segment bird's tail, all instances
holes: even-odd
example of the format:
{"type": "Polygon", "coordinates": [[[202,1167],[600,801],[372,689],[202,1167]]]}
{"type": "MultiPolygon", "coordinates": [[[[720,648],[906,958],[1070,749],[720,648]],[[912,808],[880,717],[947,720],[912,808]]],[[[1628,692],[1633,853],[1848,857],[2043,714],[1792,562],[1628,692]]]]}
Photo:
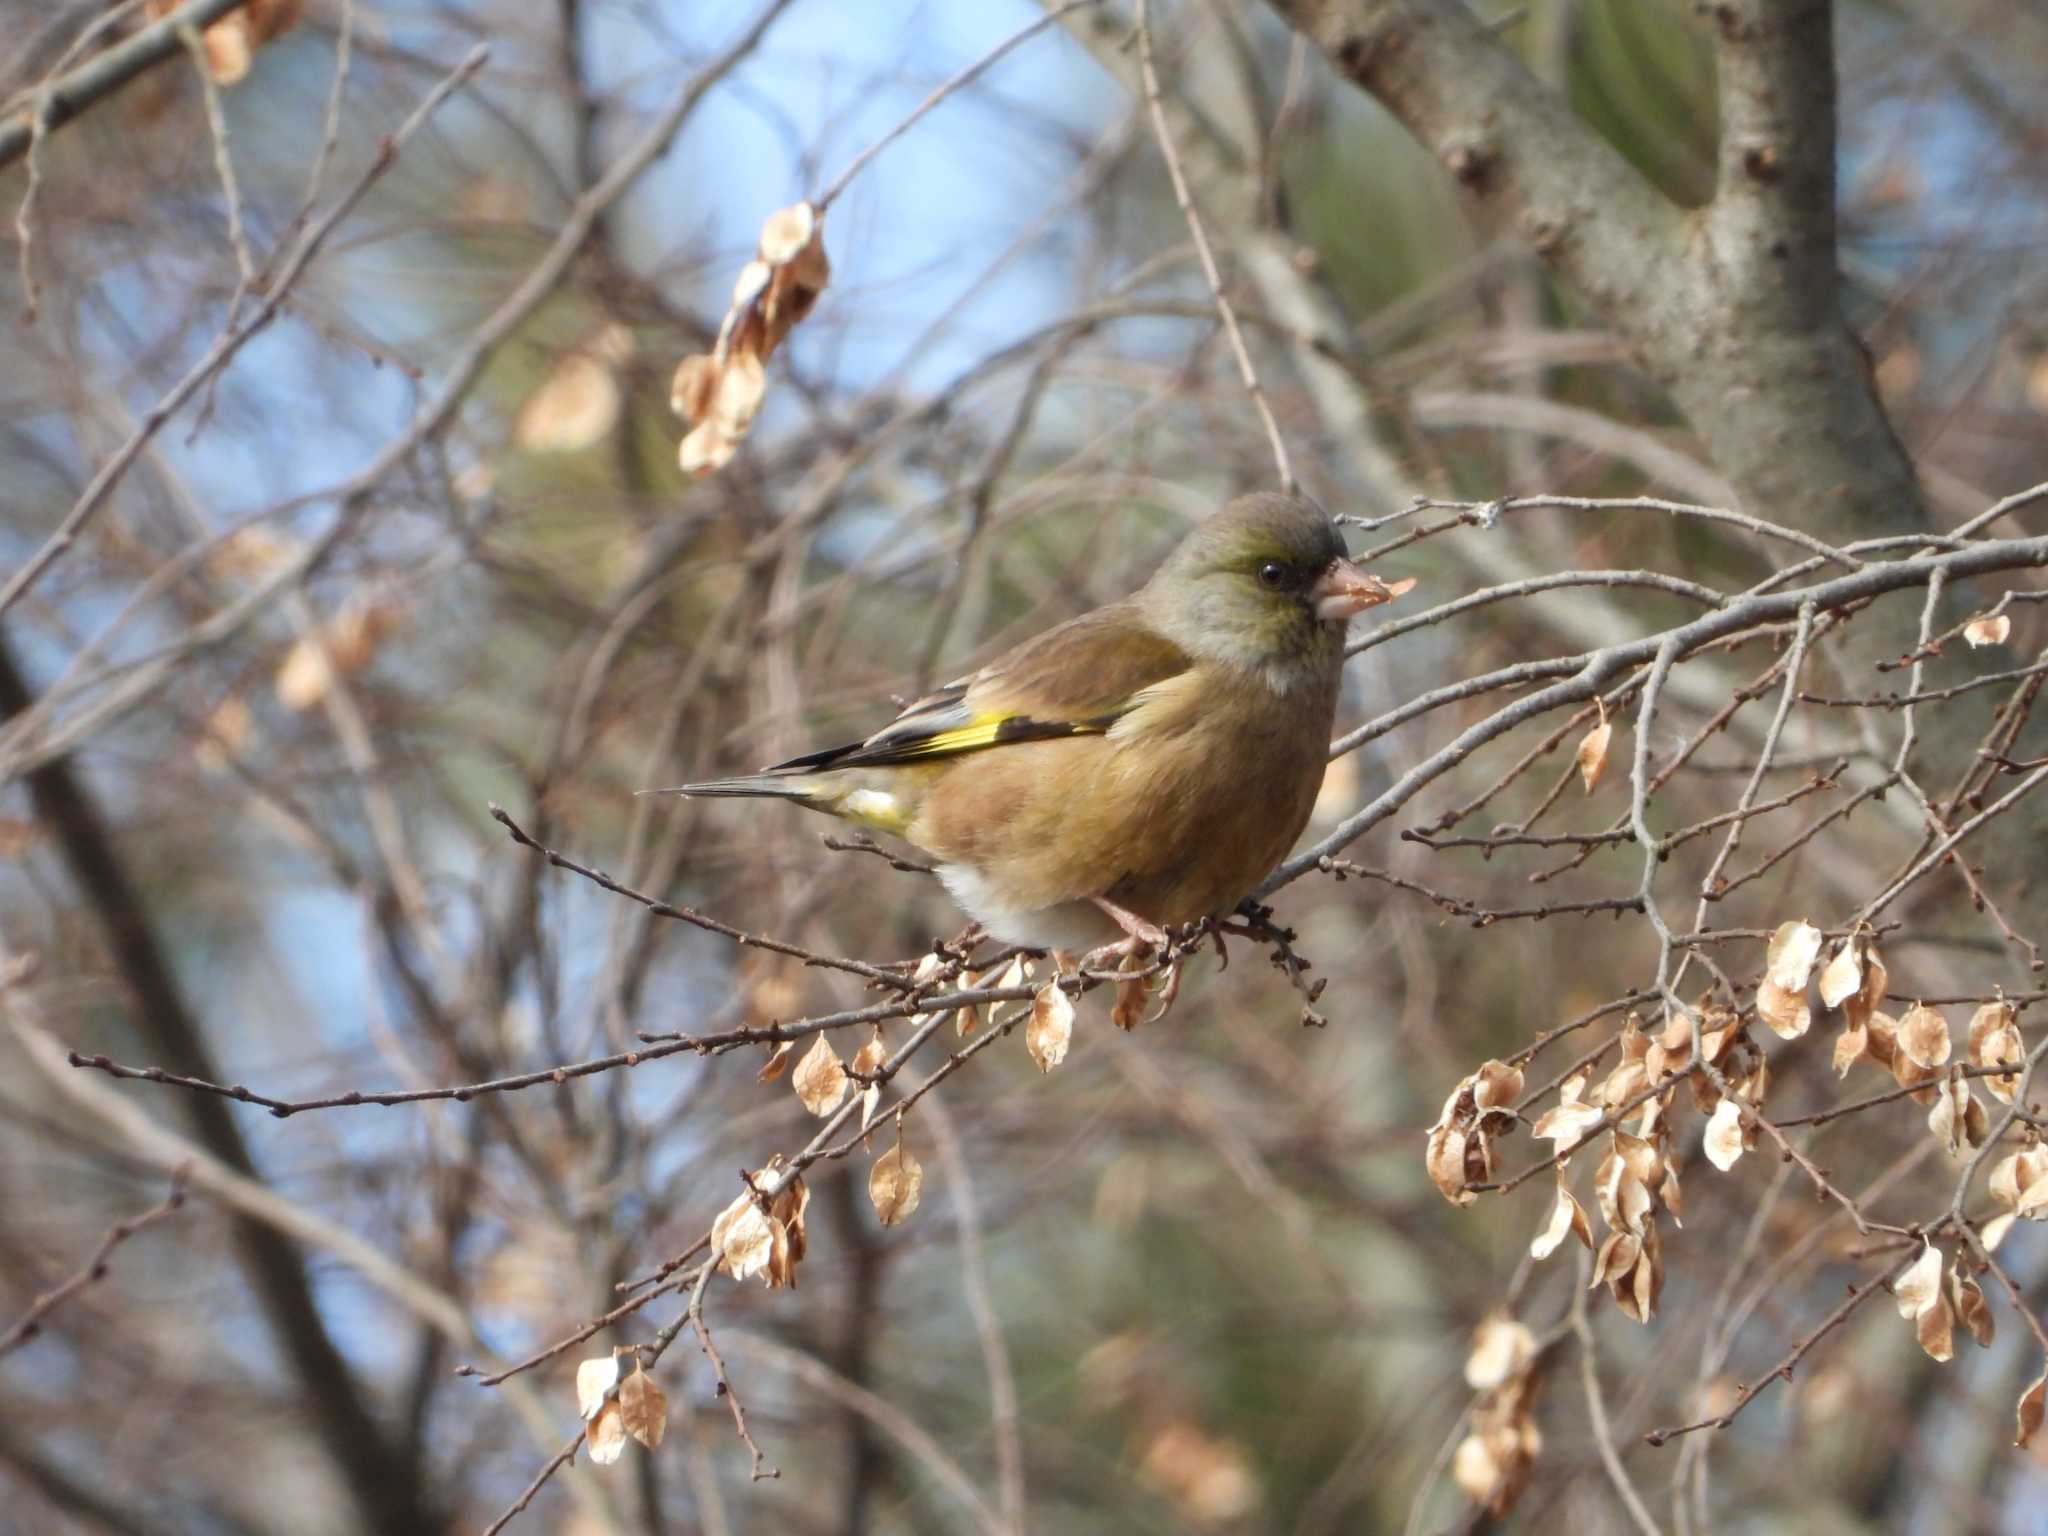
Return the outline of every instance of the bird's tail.
{"type": "Polygon", "coordinates": [[[679,794],[697,797],[761,797],[782,798],[802,802],[811,800],[814,788],[803,780],[781,775],[763,773],[738,776],[641,792],[649,794],[679,794]]]}
{"type": "Polygon", "coordinates": [[[788,771],[808,765],[811,759],[799,759],[764,772],[684,785],[671,789],[641,791],[648,794],[681,794],[700,797],[764,797],[786,799],[811,810],[847,820],[871,829],[896,834],[903,834],[917,812],[918,799],[898,793],[901,786],[885,782],[878,785],[870,773],[833,771],[817,773],[788,771]]]}

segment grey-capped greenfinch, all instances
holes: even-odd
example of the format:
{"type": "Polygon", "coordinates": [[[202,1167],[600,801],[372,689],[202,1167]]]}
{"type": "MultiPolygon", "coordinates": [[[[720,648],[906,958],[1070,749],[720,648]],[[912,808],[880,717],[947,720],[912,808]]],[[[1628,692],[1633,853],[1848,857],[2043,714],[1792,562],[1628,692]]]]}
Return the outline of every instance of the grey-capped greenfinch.
{"type": "Polygon", "coordinates": [[[1265,492],[1236,499],[1194,527],[1148,582],[1132,595],[1060,624],[916,702],[865,741],[809,754],[750,775],[682,786],[690,796],[776,796],[903,839],[933,857],[948,892],[997,940],[1032,947],[1083,951],[1123,937],[1125,945],[1162,945],[1165,927],[1228,914],[1287,853],[1306,825],[1324,773],[1350,617],[1405,592],[1412,582],[1386,583],[1351,564],[1332,518],[1302,498],[1265,492]]]}

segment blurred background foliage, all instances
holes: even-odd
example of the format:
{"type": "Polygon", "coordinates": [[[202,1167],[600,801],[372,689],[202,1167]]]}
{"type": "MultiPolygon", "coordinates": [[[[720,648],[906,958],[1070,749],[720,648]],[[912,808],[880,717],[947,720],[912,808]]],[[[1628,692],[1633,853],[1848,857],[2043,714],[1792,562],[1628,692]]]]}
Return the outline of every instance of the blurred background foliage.
{"type": "MultiPolygon", "coordinates": [[[[822,825],[785,809],[636,797],[868,729],[899,698],[1137,582],[1194,516],[1272,476],[1130,82],[1129,15],[1110,7],[1065,16],[882,152],[827,216],[832,286],[772,365],[764,414],[730,467],[701,481],[679,472],[668,376],[712,338],[765,215],[816,191],[938,84],[1038,15],[1030,5],[794,1],[733,61],[748,3],[313,3],[219,98],[240,231],[260,265],[374,166],[382,141],[476,41],[490,58],[375,179],[259,335],[148,443],[85,535],[6,617],[0,635],[34,702],[0,727],[0,936],[38,967],[13,995],[69,1048],[173,1066],[160,1008],[109,938],[109,909],[30,781],[61,763],[133,892],[215,1077],[287,1099],[468,1081],[868,1000],[855,982],[655,918],[510,846],[487,806],[634,887],[821,952],[903,961],[961,922],[926,879],[820,845],[822,825]],[[432,429],[405,441],[466,347],[545,257],[565,220],[683,81],[717,69],[671,147],[617,200],[432,429]]],[[[1446,1482],[1473,1327],[1509,1293],[1535,1322],[1563,1315],[1574,1261],[1525,1272],[1545,1185],[1457,1212],[1424,1179],[1421,1133],[1473,1066],[1640,984],[1655,950],[1641,924],[1579,915],[1477,928],[1396,887],[1311,876],[1278,900],[1328,984],[1322,1030],[1251,946],[1196,966],[1177,1012],[1126,1039],[1091,998],[1059,1072],[996,1049],[912,1117],[929,1181],[922,1210],[884,1231],[864,1201],[865,1156],[815,1171],[812,1250],[795,1293],[715,1282],[712,1323],[778,1481],[757,1483],[688,1338],[668,1358],[669,1444],[554,1479],[522,1520],[553,1530],[932,1532],[983,1528],[933,1465],[951,1461],[994,1509],[1004,1436],[1020,1448],[1030,1531],[1435,1531],[1487,1525],[1446,1482]]],[[[1414,496],[1649,495],[1728,503],[1727,485],[1597,311],[1554,284],[1522,239],[1260,9],[1191,2],[1155,8],[1173,122],[1306,488],[1336,512],[1387,514],[1414,496]]],[[[808,1116],[750,1053],[665,1062],[468,1103],[229,1118],[263,1187],[455,1300],[475,1339],[455,1342],[318,1234],[294,1249],[318,1319],[427,1525],[475,1531],[508,1505],[572,1428],[575,1355],[650,1337],[673,1301],[534,1372],[528,1400],[451,1376],[457,1363],[519,1360],[615,1304],[614,1285],[687,1248],[751,1169],[809,1137],[808,1116]]],[[[1878,385],[1944,526],[2048,475],[2047,18],[2029,5],[1842,3],[1841,256],[1878,385]]],[[[347,1532],[393,1518],[358,1484],[222,1204],[200,1199],[141,1236],[0,1370],[0,1529],[347,1532]]],[[[175,59],[48,137],[0,285],[0,573],[26,561],[160,396],[249,311],[198,72],[175,59]]],[[[1937,1371],[1881,1301],[1715,1446],[1714,1531],[2047,1531],[2042,1463],[2009,1450],[2010,1402],[2034,1370],[2019,1330],[1937,1371]]],[[[1661,1318],[1645,1329],[1595,1308],[1623,1441],[1750,1380],[1858,1276],[1846,1229],[1784,1267],[1725,1365],[1701,1377],[1708,1316],[1820,1219],[1761,1155],[1724,1180],[1696,1174],[1661,1318]]],[[[0,1087],[0,1314],[15,1315],[165,1186],[108,1101],[195,1136],[184,1094],[85,1074],[53,1082],[9,1042],[0,1087]]],[[[1716,135],[1710,24],[1683,0],[1540,0],[1499,14],[1502,37],[1662,191],[1688,207],[1711,196],[1716,135]]],[[[1576,566],[1648,567],[1731,589],[1767,575],[1778,552],[1699,523],[1544,511],[1386,557],[1431,597],[1576,566]]],[[[1613,592],[1502,604],[1374,650],[1349,673],[1343,729],[1471,672],[1672,624],[1691,611],[1664,594],[1613,592]]],[[[1438,855],[1397,838],[1497,777],[1535,736],[1499,746],[1353,854],[1491,907],[1632,890],[1638,856],[1615,845],[1555,885],[1527,886],[1531,861],[1438,855]]],[[[1729,927],[1852,908],[1917,830],[1876,806],[1715,913],[1729,927]]],[[[1560,1365],[1536,1480],[1507,1529],[1628,1530],[1560,1365]]],[[[1952,888],[1921,904],[1892,972],[1931,994],[2028,985],[2025,966],[1952,888]]],[[[1451,709],[1386,735],[1332,765],[1319,833],[1476,717],[1451,709]]],[[[32,86],[102,5],[0,0],[0,98],[32,86]]],[[[1924,1133],[1910,1102],[1815,1150],[1845,1180],[1872,1177],[1924,1133]]],[[[1931,779],[1967,760],[1991,715],[1988,691],[1948,705],[1928,744],[1931,779]]],[[[1672,747],[1771,659],[1757,650],[1675,695],[1672,747]]],[[[2038,932],[2038,821],[1989,858],[2038,932]]],[[[1779,1068],[1788,1113],[1835,1102],[1821,1046],[1779,1068]]],[[[1529,813],[1570,744],[1473,826],[1529,813]]],[[[1709,773],[1673,792],[1694,816],[1725,806],[1738,780],[1709,773]]],[[[1629,1452],[1661,1511],[1677,1450],[1629,1452]]],[[[1925,1209],[1951,1176],[1930,1164],[1900,1182],[1902,1209],[1925,1209]]],[[[2042,1305],[2044,1245],[2020,1232],[2009,1252],[2042,1305]]],[[[1750,509],[1837,541],[1825,508],[1750,509]]],[[[1578,826],[1621,813],[1615,771],[1578,826]]],[[[30,190],[19,162],[0,175],[10,211],[30,190]]]]}

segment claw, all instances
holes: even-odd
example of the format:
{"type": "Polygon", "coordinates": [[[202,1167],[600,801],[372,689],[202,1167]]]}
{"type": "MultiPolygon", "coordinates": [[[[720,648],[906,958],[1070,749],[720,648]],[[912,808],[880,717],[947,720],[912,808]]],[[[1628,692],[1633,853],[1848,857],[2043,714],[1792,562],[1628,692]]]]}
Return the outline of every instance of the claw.
{"type": "Polygon", "coordinates": [[[1165,1017],[1177,999],[1181,983],[1184,961],[1177,957],[1169,965],[1166,983],[1161,993],[1157,1010],[1151,1016],[1148,1022],[1154,1022],[1165,1017]]]}

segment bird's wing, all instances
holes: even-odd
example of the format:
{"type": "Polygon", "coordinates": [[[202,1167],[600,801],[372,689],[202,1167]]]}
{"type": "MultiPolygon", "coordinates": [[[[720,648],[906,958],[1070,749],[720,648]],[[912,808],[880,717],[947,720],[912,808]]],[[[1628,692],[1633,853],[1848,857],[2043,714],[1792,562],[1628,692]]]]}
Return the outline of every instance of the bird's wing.
{"type": "Polygon", "coordinates": [[[1077,617],[1023,643],[975,673],[955,681],[914,702],[891,723],[861,743],[822,751],[776,765],[771,772],[878,766],[924,762],[1013,743],[1107,732],[1145,690],[1184,672],[1193,664],[1185,652],[1144,624],[1133,607],[1120,603],[1077,617]]]}

